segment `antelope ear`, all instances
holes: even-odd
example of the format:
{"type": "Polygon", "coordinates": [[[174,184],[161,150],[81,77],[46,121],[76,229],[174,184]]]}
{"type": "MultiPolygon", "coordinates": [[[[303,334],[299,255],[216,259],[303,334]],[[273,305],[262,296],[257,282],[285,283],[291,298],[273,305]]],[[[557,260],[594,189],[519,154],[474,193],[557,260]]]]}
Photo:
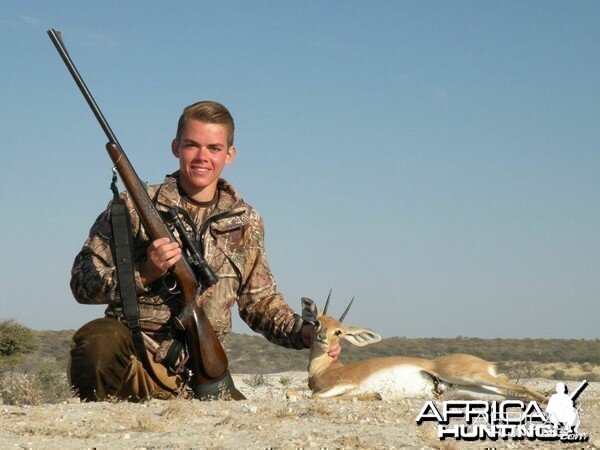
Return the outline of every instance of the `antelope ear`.
{"type": "Polygon", "coordinates": [[[320,314],[316,305],[314,301],[309,298],[304,297],[301,299],[302,309],[302,319],[306,322],[312,323],[316,323],[320,314]]]}
{"type": "Polygon", "coordinates": [[[371,330],[366,328],[350,327],[346,327],[342,336],[346,340],[357,347],[361,347],[378,342],[382,340],[381,336],[371,330]]]}

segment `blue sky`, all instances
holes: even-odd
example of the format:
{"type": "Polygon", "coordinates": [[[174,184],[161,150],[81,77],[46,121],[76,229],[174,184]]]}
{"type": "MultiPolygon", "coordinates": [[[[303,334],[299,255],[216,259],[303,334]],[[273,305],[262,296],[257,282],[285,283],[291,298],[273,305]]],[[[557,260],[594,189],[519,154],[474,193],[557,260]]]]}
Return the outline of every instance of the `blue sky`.
{"type": "MultiPolygon", "coordinates": [[[[45,33],[49,27],[59,28],[76,64],[142,179],[155,184],[178,166],[169,149],[182,107],[203,98],[224,102],[235,116],[238,157],[224,174],[265,218],[267,253],[279,287],[291,305],[299,309],[302,295],[322,301],[331,287],[334,291],[333,311],[341,311],[351,296],[358,298],[346,322],[371,327],[385,336],[599,338],[600,296],[600,46],[600,4],[591,1],[421,2],[308,1],[304,2],[0,2],[0,83],[1,89],[0,128],[3,142],[0,241],[5,254],[0,275],[0,317],[13,317],[36,329],[74,328],[103,313],[103,308],[76,304],[68,287],[71,264],[95,218],[109,201],[110,161],[104,149],[104,136],[45,33]]],[[[235,331],[250,331],[236,319],[235,331]]]]}

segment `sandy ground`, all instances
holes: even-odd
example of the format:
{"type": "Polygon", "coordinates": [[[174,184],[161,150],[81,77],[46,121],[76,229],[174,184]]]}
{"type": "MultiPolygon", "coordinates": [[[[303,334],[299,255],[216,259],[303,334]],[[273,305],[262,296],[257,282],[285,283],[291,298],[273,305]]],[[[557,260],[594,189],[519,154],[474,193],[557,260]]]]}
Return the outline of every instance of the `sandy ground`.
{"type": "MultiPolygon", "coordinates": [[[[310,400],[307,396],[305,371],[267,375],[269,385],[249,386],[257,379],[251,375],[234,375],[236,384],[249,400],[241,402],[216,401],[204,403],[186,400],[164,401],[154,400],[143,404],[117,403],[80,403],[74,399],[66,403],[35,406],[16,406],[0,405],[0,448],[270,448],[296,448],[300,447],[321,448],[481,448],[485,447],[506,448],[529,447],[562,448],[568,445],[560,442],[522,441],[471,442],[449,440],[439,441],[435,425],[429,424],[416,426],[415,419],[424,403],[424,399],[380,401],[310,400]],[[291,390],[301,394],[296,401],[286,399],[285,393],[291,390]]],[[[600,383],[591,383],[579,397],[581,424],[580,431],[590,436],[589,442],[572,446],[591,448],[600,447],[600,383]]],[[[528,384],[544,393],[553,390],[556,381],[535,378],[528,384]]]]}

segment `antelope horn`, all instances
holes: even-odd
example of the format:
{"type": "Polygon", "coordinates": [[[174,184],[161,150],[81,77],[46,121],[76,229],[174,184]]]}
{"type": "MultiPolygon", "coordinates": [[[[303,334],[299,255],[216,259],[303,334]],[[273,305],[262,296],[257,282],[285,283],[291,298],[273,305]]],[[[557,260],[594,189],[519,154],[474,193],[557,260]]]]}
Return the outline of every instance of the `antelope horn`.
{"type": "Polygon", "coordinates": [[[325,306],[323,311],[322,312],[323,316],[324,315],[328,312],[327,311],[329,304],[332,292],[332,289],[330,289],[330,291],[326,300],[325,306]]]}
{"type": "Polygon", "coordinates": [[[340,324],[343,321],[351,306],[354,300],[354,297],[353,297],[343,313],[339,320],[340,324]]]}

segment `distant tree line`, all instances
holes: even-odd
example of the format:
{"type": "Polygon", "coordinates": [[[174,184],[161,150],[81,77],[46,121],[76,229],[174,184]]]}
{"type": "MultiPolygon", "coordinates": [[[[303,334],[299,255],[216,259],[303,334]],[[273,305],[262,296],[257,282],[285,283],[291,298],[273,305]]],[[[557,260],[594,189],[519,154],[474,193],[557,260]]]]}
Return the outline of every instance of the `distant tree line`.
{"type": "MultiPolygon", "coordinates": [[[[451,353],[469,353],[491,361],[499,362],[514,361],[530,361],[544,363],[558,362],[600,364],[600,340],[552,339],[491,339],[459,337],[455,338],[422,338],[412,339],[401,337],[387,338],[378,343],[360,349],[343,343],[342,362],[350,363],[369,358],[387,356],[409,356],[431,358],[451,353]]],[[[0,321],[0,371],[20,365],[27,367],[35,366],[41,358],[49,365],[64,370],[67,364],[73,330],[49,331],[33,331],[11,319],[0,321]]],[[[292,370],[306,370],[308,361],[308,350],[290,350],[271,344],[261,336],[237,334],[232,333],[227,338],[225,346],[230,363],[231,371],[239,373],[268,373],[292,370]]]]}

